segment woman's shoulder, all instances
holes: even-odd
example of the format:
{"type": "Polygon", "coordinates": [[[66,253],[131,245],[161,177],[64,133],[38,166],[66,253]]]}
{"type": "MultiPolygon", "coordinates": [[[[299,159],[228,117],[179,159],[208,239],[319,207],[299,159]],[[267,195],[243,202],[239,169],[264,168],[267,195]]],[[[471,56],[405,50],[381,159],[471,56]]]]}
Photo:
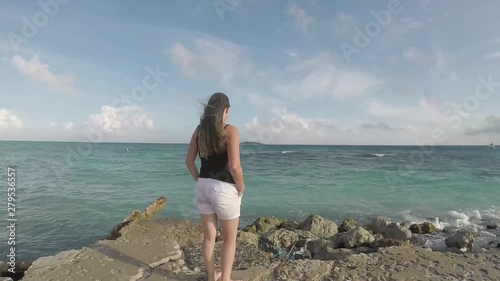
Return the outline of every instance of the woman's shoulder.
{"type": "Polygon", "coordinates": [[[231,124],[226,124],[224,128],[225,128],[226,132],[231,133],[238,133],[238,130],[236,126],[231,124]]]}

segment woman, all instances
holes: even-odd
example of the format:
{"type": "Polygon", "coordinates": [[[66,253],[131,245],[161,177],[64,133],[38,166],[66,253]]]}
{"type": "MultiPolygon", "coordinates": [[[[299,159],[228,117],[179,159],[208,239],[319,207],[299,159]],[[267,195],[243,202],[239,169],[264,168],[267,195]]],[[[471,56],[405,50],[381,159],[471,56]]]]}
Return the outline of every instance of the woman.
{"type": "Polygon", "coordinates": [[[186,158],[186,164],[192,176],[196,181],[196,197],[204,234],[202,248],[203,259],[208,273],[209,281],[216,281],[221,277],[221,281],[230,281],[231,272],[236,249],[236,241],[239,222],[241,200],[244,189],[243,174],[240,162],[239,147],[239,134],[236,127],[225,123],[228,115],[230,106],[228,97],[222,93],[215,93],[208,101],[199,125],[192,136],[186,158]],[[222,273],[216,273],[214,266],[214,250],[218,218],[221,223],[221,234],[224,238],[221,250],[221,261],[222,273]],[[201,161],[200,173],[194,162],[198,153],[201,161]]]}

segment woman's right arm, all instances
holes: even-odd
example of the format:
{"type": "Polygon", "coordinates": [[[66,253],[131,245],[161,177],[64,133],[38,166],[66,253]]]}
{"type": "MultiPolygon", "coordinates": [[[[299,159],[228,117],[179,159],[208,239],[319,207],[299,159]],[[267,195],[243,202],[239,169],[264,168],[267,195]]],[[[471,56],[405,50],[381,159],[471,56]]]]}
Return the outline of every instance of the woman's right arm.
{"type": "Polygon", "coordinates": [[[239,135],[238,131],[236,127],[229,125],[226,130],[228,141],[227,149],[228,155],[228,163],[230,172],[234,180],[240,195],[243,193],[244,185],[243,177],[243,173],[240,160],[240,142],[239,135]]]}

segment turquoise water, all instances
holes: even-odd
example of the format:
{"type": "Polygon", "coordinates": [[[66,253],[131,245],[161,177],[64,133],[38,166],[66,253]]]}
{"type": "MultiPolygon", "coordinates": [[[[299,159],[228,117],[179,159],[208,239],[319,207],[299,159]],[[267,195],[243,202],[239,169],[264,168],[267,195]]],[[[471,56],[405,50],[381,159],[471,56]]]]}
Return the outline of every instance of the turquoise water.
{"type": "MultiPolygon", "coordinates": [[[[483,231],[485,223],[500,222],[500,150],[490,150],[486,146],[444,147],[425,148],[404,146],[242,146],[242,161],[247,189],[243,199],[242,224],[249,223],[259,216],[272,215],[294,219],[302,219],[310,213],[316,213],[337,221],[349,215],[363,221],[374,215],[383,215],[399,221],[420,222],[426,220],[436,222],[439,226],[472,227],[484,232],[485,239],[494,240],[500,233],[483,231]]],[[[155,198],[164,195],[168,198],[167,205],[160,215],[197,221],[198,217],[193,198],[194,183],[186,169],[184,161],[187,144],[119,144],[103,143],[92,146],[88,144],[43,142],[0,142],[1,180],[4,191],[0,197],[3,206],[7,206],[7,165],[15,165],[17,172],[17,217],[16,240],[18,259],[33,259],[63,250],[85,246],[104,236],[132,210],[143,209],[155,198]]],[[[0,234],[5,242],[0,242],[2,253],[7,251],[7,228],[1,227],[0,234]]],[[[2,208],[0,220],[6,222],[6,208],[2,208]]]]}

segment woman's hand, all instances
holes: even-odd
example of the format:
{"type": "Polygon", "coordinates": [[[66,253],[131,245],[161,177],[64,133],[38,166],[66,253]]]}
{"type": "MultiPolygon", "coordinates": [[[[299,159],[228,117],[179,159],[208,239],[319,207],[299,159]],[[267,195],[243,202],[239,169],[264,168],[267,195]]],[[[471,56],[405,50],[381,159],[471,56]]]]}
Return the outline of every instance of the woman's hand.
{"type": "Polygon", "coordinates": [[[237,188],[238,192],[238,197],[242,197],[245,187],[244,186],[240,188],[237,188]]]}

